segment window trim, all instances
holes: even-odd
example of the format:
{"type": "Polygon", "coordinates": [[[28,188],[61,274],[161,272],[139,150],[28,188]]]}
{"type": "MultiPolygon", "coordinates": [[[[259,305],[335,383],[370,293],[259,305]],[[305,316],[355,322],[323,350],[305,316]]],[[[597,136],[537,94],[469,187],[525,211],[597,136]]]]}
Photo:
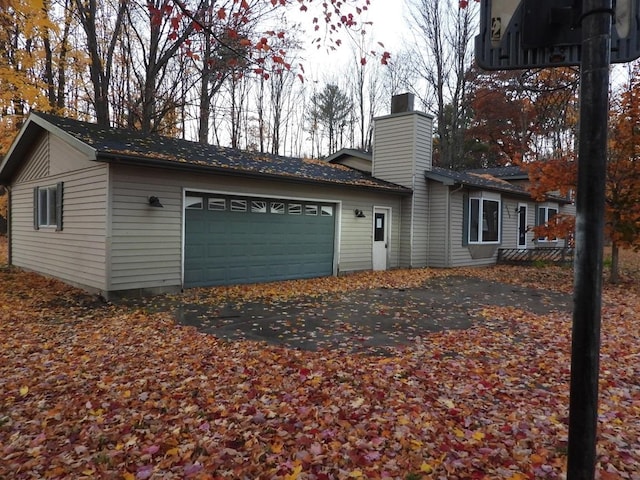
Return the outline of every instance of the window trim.
{"type": "Polygon", "coordinates": [[[502,201],[499,194],[492,194],[487,192],[471,193],[467,201],[468,214],[467,223],[467,241],[469,245],[498,245],[501,243],[502,227],[502,201]],[[480,219],[484,217],[485,211],[485,202],[489,202],[496,203],[497,220],[495,228],[496,240],[484,240],[483,229],[480,229],[480,219]],[[472,205],[475,200],[478,204],[477,218],[478,226],[476,229],[478,236],[476,240],[471,237],[474,231],[473,224],[474,218],[472,205]]]}
{"type": "MultiPolygon", "coordinates": [[[[536,205],[536,226],[547,226],[549,221],[559,214],[559,210],[558,206],[553,206],[546,204],[542,205],[536,205]],[[555,213],[550,218],[549,213],[552,209],[555,213]],[[541,215],[541,211],[544,211],[544,215],[541,215]]],[[[537,237],[536,241],[540,243],[555,242],[559,241],[558,237],[548,238],[550,237],[537,237]]]]}
{"type": "Polygon", "coordinates": [[[63,228],[62,218],[63,210],[63,182],[59,182],[55,184],[35,187],[33,193],[33,201],[34,229],[38,230],[42,228],[48,230],[53,229],[60,232],[63,228]],[[46,209],[46,220],[42,219],[43,210],[46,209]]]}

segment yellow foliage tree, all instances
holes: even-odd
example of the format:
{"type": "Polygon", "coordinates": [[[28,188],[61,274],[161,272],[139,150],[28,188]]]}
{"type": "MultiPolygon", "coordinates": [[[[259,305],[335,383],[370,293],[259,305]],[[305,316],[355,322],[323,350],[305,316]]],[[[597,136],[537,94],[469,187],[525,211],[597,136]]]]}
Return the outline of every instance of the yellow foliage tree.
{"type": "Polygon", "coordinates": [[[18,0],[5,0],[4,8],[0,9],[0,154],[5,153],[15,133],[22,123],[26,114],[33,108],[46,109],[47,105],[46,90],[40,69],[44,56],[43,37],[56,28],[50,20],[42,1],[18,0]]]}

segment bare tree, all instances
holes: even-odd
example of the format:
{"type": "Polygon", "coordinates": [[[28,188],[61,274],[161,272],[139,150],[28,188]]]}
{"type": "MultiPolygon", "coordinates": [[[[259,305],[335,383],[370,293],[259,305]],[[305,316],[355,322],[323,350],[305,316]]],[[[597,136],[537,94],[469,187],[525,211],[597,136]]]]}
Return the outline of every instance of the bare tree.
{"type": "Polygon", "coordinates": [[[106,126],[110,125],[109,100],[109,91],[115,50],[125,16],[127,3],[123,1],[111,2],[100,2],[100,9],[97,0],[75,0],[75,9],[86,36],[86,45],[90,60],[89,70],[90,74],[90,81],[93,87],[93,94],[91,102],[95,111],[97,123],[106,126]]]}
{"type": "Polygon", "coordinates": [[[425,105],[432,110],[436,117],[438,158],[441,165],[454,169],[462,154],[461,150],[464,120],[467,106],[467,86],[466,73],[472,63],[472,43],[477,23],[478,7],[470,5],[466,8],[459,8],[459,2],[455,0],[412,0],[410,4],[410,14],[416,39],[415,49],[413,53],[418,76],[426,81],[428,88],[424,91],[415,92],[425,105]]]}

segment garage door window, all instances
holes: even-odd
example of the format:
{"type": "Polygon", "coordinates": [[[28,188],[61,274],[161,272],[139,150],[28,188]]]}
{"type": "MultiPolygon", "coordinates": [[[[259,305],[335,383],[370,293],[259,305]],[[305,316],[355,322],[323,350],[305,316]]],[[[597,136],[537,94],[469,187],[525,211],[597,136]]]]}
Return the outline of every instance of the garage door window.
{"type": "Polygon", "coordinates": [[[331,206],[321,206],[321,215],[324,216],[333,216],[333,207],[331,206]]]}
{"type": "Polygon", "coordinates": [[[231,208],[230,206],[231,211],[238,212],[246,212],[247,210],[247,201],[245,200],[235,199],[231,199],[231,208]]]}
{"type": "Polygon", "coordinates": [[[185,199],[185,203],[186,209],[198,209],[202,210],[203,208],[203,198],[199,196],[193,196],[187,195],[185,199]]]}
{"type": "Polygon", "coordinates": [[[305,208],[305,214],[308,215],[318,215],[318,206],[316,205],[306,205],[305,208]]]}
{"type": "Polygon", "coordinates": [[[285,204],[282,202],[272,202],[271,205],[271,210],[270,210],[272,214],[284,214],[285,212],[285,204]]]}
{"type": "Polygon", "coordinates": [[[225,211],[226,209],[226,200],[223,198],[209,198],[208,201],[208,209],[212,211],[225,211]]]}
{"type": "Polygon", "coordinates": [[[251,204],[251,211],[254,213],[267,213],[267,202],[263,201],[252,201],[251,204]]]}
{"type": "Polygon", "coordinates": [[[288,209],[288,213],[291,215],[301,215],[302,213],[302,205],[300,204],[289,204],[288,209]]]}

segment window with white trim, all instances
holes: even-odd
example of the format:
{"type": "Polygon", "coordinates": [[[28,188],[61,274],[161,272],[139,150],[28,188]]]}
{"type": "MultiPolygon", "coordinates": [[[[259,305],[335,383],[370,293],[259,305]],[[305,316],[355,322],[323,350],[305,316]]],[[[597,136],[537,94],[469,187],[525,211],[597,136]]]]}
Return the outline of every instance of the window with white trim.
{"type": "Polygon", "coordinates": [[[251,211],[254,213],[267,213],[267,202],[265,201],[259,201],[253,200],[251,203],[251,211]]]}
{"type": "Polygon", "coordinates": [[[211,197],[213,198],[208,198],[208,210],[213,211],[225,211],[226,209],[226,199],[224,198],[215,198],[211,197]]]}
{"type": "Polygon", "coordinates": [[[318,206],[316,205],[305,205],[305,215],[318,215],[318,206]]]}
{"type": "Polygon", "coordinates": [[[197,209],[202,210],[204,205],[202,196],[186,195],[185,198],[185,208],[188,209],[197,209]]]}
{"type": "Polygon", "coordinates": [[[468,228],[469,236],[468,240],[470,244],[484,244],[482,243],[496,244],[500,242],[500,221],[501,203],[500,198],[484,194],[477,196],[470,196],[469,201],[469,221],[468,228]]]}
{"type": "Polygon", "coordinates": [[[247,210],[247,201],[243,199],[231,199],[230,202],[230,210],[236,212],[246,212],[247,210]]]}
{"type": "Polygon", "coordinates": [[[270,210],[272,214],[284,214],[285,212],[285,204],[282,202],[271,202],[271,208],[270,210]]]}
{"type": "Polygon", "coordinates": [[[331,206],[330,206],[325,205],[321,206],[321,216],[333,216],[333,207],[331,206]]]}
{"type": "MultiPolygon", "coordinates": [[[[554,217],[558,214],[558,209],[554,207],[544,206],[538,206],[537,225],[540,226],[548,226],[551,222],[555,222],[554,217]]],[[[536,239],[540,242],[557,241],[556,237],[540,237],[536,239]]]]}
{"type": "Polygon", "coordinates": [[[291,215],[301,215],[302,213],[302,205],[300,204],[295,203],[290,203],[288,206],[288,213],[291,215]]]}
{"type": "Polygon", "coordinates": [[[55,185],[43,186],[34,188],[34,229],[53,227],[57,230],[62,230],[62,182],[55,185]]]}

